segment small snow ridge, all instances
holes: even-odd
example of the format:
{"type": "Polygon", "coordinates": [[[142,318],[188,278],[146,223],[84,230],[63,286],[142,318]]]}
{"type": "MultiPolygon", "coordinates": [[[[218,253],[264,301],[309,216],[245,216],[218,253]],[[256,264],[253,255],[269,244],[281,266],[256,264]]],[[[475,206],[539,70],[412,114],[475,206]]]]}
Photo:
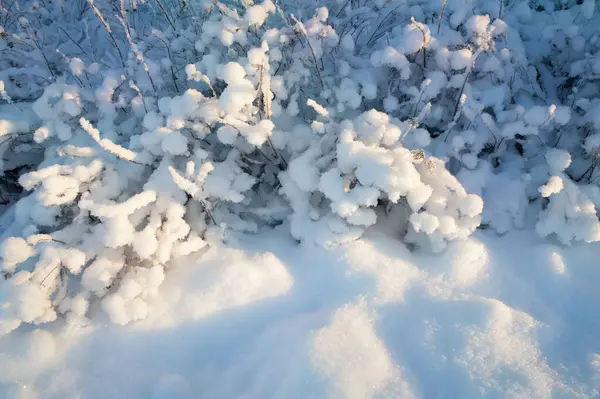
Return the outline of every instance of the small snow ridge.
{"type": "Polygon", "coordinates": [[[502,392],[505,397],[518,398],[553,398],[553,387],[558,383],[552,370],[544,360],[542,356],[535,337],[535,331],[539,324],[528,314],[513,309],[501,302],[496,300],[485,299],[489,306],[489,317],[487,323],[482,326],[468,326],[463,329],[468,344],[456,362],[465,367],[471,378],[479,383],[482,396],[493,395],[493,391],[502,392]]]}
{"type": "Polygon", "coordinates": [[[458,243],[454,249],[456,251],[453,258],[451,274],[453,282],[463,286],[473,284],[484,274],[488,264],[488,253],[484,244],[474,239],[458,243]]]}
{"type": "Polygon", "coordinates": [[[374,325],[374,315],[370,314],[364,299],[360,299],[357,303],[344,306],[336,312],[330,324],[316,332],[314,336],[312,359],[316,368],[326,376],[332,379],[333,389],[337,392],[330,397],[343,397],[349,399],[371,398],[379,395],[402,398],[410,398],[414,396],[406,382],[401,379],[400,371],[394,365],[384,343],[377,337],[374,325]]]}

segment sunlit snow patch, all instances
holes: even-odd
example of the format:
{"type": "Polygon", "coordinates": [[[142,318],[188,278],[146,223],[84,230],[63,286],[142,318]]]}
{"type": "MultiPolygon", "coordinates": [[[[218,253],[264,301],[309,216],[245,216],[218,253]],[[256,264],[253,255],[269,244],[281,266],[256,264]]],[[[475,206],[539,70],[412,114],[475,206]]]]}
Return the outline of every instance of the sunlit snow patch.
{"type": "Polygon", "coordinates": [[[151,311],[146,320],[139,324],[144,327],[155,328],[165,327],[185,321],[203,318],[226,309],[244,306],[257,301],[282,295],[289,291],[293,284],[293,279],[283,263],[271,252],[251,255],[239,250],[218,248],[218,250],[211,250],[204,255],[200,264],[196,266],[185,266],[177,267],[167,276],[164,285],[160,287],[160,293],[153,302],[149,303],[151,311]]]}
{"type": "Polygon", "coordinates": [[[315,367],[323,374],[330,379],[334,393],[329,397],[343,397],[349,399],[372,398],[379,394],[385,397],[408,398],[414,397],[408,385],[402,378],[400,370],[395,366],[385,345],[376,334],[374,326],[374,315],[370,314],[364,299],[360,299],[357,304],[349,304],[338,310],[329,325],[317,331],[314,336],[312,357],[315,367]]]}

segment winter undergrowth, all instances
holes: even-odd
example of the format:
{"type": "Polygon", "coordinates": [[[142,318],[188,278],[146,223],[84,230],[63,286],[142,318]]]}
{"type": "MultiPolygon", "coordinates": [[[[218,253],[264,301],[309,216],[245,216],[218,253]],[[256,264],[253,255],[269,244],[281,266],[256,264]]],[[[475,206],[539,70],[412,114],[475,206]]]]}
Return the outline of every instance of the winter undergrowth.
{"type": "Polygon", "coordinates": [[[465,239],[481,225],[501,233],[527,225],[527,214],[535,215],[538,234],[558,238],[562,243],[599,241],[597,166],[600,152],[600,50],[600,34],[592,28],[600,22],[594,1],[360,0],[307,2],[305,7],[291,2],[126,0],[24,1],[3,4],[0,14],[0,145],[1,201],[10,207],[3,217],[7,227],[1,247],[0,334],[7,334],[23,323],[82,322],[95,307],[104,310],[114,323],[124,324],[147,317],[147,299],[157,293],[172,260],[223,242],[231,232],[255,232],[284,223],[295,239],[329,246],[356,239],[379,218],[392,218],[401,239],[423,250],[442,251],[451,240],[465,239]]]}

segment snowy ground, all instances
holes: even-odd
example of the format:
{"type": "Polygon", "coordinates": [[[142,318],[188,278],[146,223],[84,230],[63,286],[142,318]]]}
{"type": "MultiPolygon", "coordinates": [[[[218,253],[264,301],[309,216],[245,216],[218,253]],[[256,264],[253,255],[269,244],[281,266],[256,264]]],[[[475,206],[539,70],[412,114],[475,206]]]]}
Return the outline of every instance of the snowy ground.
{"type": "Polygon", "coordinates": [[[600,0],[342,0],[216,1],[12,0],[0,4],[0,399],[105,398],[145,399],[382,398],[600,398],[600,324],[597,320],[600,242],[600,0]],[[313,244],[347,243],[327,251],[313,244]]]}
{"type": "Polygon", "coordinates": [[[441,256],[412,255],[401,242],[379,232],[371,232],[358,242],[329,251],[294,242],[283,229],[264,234],[240,237],[230,248],[207,252],[200,261],[188,259],[169,272],[160,294],[161,301],[153,304],[149,320],[122,328],[106,321],[102,312],[86,326],[69,330],[56,326],[30,330],[23,328],[0,341],[0,397],[79,398],[360,398],[383,397],[397,398],[554,397],[594,397],[600,384],[600,325],[597,318],[600,244],[568,248],[549,243],[525,231],[499,238],[491,232],[479,232],[468,241],[455,243],[441,256]]]}

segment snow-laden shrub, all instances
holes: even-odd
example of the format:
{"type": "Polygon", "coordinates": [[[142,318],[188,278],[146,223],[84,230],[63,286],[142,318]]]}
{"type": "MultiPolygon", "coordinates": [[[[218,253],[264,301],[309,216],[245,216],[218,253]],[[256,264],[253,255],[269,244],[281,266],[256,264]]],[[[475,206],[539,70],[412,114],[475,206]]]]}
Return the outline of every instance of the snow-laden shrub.
{"type": "Polygon", "coordinates": [[[0,209],[10,206],[21,196],[22,190],[18,183],[19,176],[31,169],[43,159],[43,149],[34,141],[31,133],[32,125],[32,114],[31,107],[27,104],[23,104],[18,108],[12,104],[0,105],[0,209]]]}
{"type": "MultiPolygon", "coordinates": [[[[413,118],[429,106],[429,111],[420,124],[433,139],[426,149],[447,162],[449,168],[470,191],[481,195],[484,199],[483,222],[501,234],[515,227],[523,227],[527,209],[537,210],[543,198],[536,189],[543,183],[545,172],[540,169],[547,151],[555,147],[567,150],[574,160],[565,176],[577,184],[597,181],[594,157],[590,155],[599,142],[593,135],[598,128],[598,80],[595,73],[599,42],[597,31],[577,19],[597,23],[600,19],[595,2],[526,2],[510,1],[494,2],[473,0],[468,2],[456,1],[403,3],[399,1],[369,2],[367,8],[355,2],[330,3],[330,22],[338,31],[341,43],[352,43],[355,53],[369,60],[374,69],[377,96],[373,101],[363,100],[401,120],[413,118]]],[[[366,65],[353,62],[351,66],[363,71],[366,65]]]]}
{"type": "Polygon", "coordinates": [[[80,320],[97,301],[114,323],[123,324],[146,317],[146,299],[155,294],[172,259],[194,253],[225,238],[228,230],[250,231],[289,220],[292,235],[299,240],[312,240],[325,245],[359,237],[365,228],[376,222],[376,208],[392,204],[409,210],[405,221],[406,239],[440,251],[449,240],[466,238],[478,226],[482,200],[467,193],[457,180],[445,170],[444,163],[421,150],[430,143],[430,134],[419,125],[429,108],[404,123],[378,110],[364,110],[366,101],[374,104],[379,92],[375,80],[343,60],[353,52],[352,43],[341,40],[327,20],[327,9],[320,9],[303,22],[267,1],[235,9],[221,3],[208,4],[197,35],[183,27],[183,19],[162,21],[170,27],[152,34],[169,49],[170,62],[153,58],[149,39],[141,40],[124,19],[128,10],[121,7],[118,15],[130,52],[124,52],[115,28],[105,16],[108,4],[89,2],[88,18],[95,17],[110,39],[109,53],[122,55],[122,63],[100,76],[91,60],[68,57],[68,72],[48,85],[32,106],[35,115],[29,128],[34,142],[45,148],[45,159],[36,170],[19,177],[20,186],[32,193],[14,205],[14,223],[2,245],[1,330],[5,334],[23,323],[45,323],[65,313],[68,320],[80,320]],[[190,41],[197,55],[196,62],[174,68],[175,53],[185,54],[190,41]],[[172,71],[170,80],[159,74],[172,71]]]}
{"type": "Polygon", "coordinates": [[[280,174],[282,190],[292,205],[294,213],[291,218],[292,233],[299,241],[309,238],[325,243],[357,238],[366,227],[375,224],[377,218],[375,207],[383,201],[404,206],[408,209],[409,233],[406,238],[409,242],[426,243],[437,251],[445,246],[446,241],[467,238],[479,224],[483,201],[477,196],[468,194],[456,179],[445,168],[441,161],[432,157],[426,157],[422,150],[410,150],[402,144],[403,137],[416,134],[411,124],[398,121],[381,112],[370,110],[351,120],[325,123],[323,138],[291,161],[288,169],[280,174]],[[326,214],[322,214],[322,203],[327,203],[326,214]]]}
{"type": "Polygon", "coordinates": [[[122,324],[145,318],[148,298],[156,294],[172,260],[226,240],[230,231],[253,232],[286,222],[293,237],[328,245],[354,239],[382,218],[403,214],[395,221],[404,241],[439,252],[449,241],[467,238],[482,222],[500,233],[526,225],[526,212],[539,212],[536,229],[542,236],[555,235],[563,242],[599,240],[597,166],[600,141],[598,58],[600,42],[596,31],[576,22],[583,17],[592,27],[600,21],[594,2],[451,1],[317,1],[302,7],[287,1],[191,2],[87,0],[69,8],[60,2],[19,2],[19,7],[0,14],[0,102],[35,115],[22,118],[0,116],[0,144],[4,169],[30,194],[17,202],[10,214],[13,220],[1,243],[0,330],[6,334],[22,323],[44,323],[65,314],[70,322],[89,315],[91,307],[103,309],[114,322],[122,324]],[[23,154],[44,156],[34,160],[22,163],[23,154]]]}
{"type": "Polygon", "coordinates": [[[561,150],[552,150],[545,155],[552,174],[545,185],[539,186],[539,191],[543,197],[549,199],[546,207],[540,214],[539,220],[536,225],[536,231],[543,237],[553,234],[564,244],[569,244],[573,241],[595,242],[600,240],[600,223],[597,209],[600,205],[600,190],[597,186],[587,185],[578,186],[564,174],[564,170],[571,164],[571,158],[568,152],[561,150]]]}
{"type": "MultiPolygon", "coordinates": [[[[4,256],[2,270],[7,280],[3,311],[3,324],[14,327],[21,321],[42,322],[56,318],[56,312],[71,312],[70,304],[76,297],[79,305],[96,297],[104,298],[101,305],[118,324],[144,317],[144,299],[161,283],[164,267],[172,257],[186,255],[199,250],[220,234],[220,226],[215,223],[215,214],[221,211],[212,209],[217,202],[226,216],[228,204],[244,202],[244,193],[254,185],[254,178],[243,172],[237,163],[240,153],[233,149],[225,155],[210,153],[200,148],[201,138],[191,130],[183,132],[187,120],[189,128],[204,132],[218,121],[221,111],[218,99],[205,97],[192,88],[181,96],[160,99],[155,113],[140,114],[137,96],[119,105],[127,111],[119,114],[111,100],[116,84],[108,79],[96,92],[65,84],[51,85],[32,107],[42,122],[34,134],[35,142],[55,141],[47,150],[49,156],[39,169],[21,177],[20,185],[34,192],[16,205],[14,229],[27,240],[32,249],[27,257],[17,260],[4,256]],[[29,313],[24,312],[42,305],[37,298],[43,294],[48,298],[43,307],[29,313]],[[31,285],[41,292],[36,296],[23,294],[22,290],[31,290],[31,285]],[[175,171],[178,165],[185,165],[185,177],[175,171]]],[[[5,255],[14,252],[15,238],[5,241],[5,255]]]]}

